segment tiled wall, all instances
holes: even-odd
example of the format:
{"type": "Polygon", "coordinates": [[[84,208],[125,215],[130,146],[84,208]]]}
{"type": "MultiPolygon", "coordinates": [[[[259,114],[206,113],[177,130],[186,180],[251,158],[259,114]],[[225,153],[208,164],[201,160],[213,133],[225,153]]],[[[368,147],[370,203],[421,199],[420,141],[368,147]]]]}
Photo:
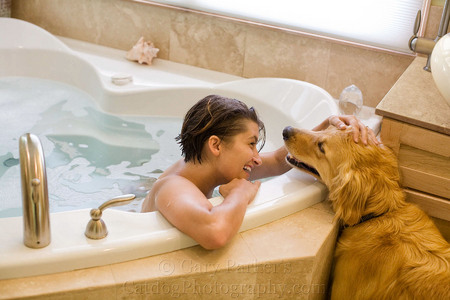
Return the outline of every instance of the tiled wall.
{"type": "Polygon", "coordinates": [[[338,98],[342,89],[351,84],[357,85],[363,92],[365,105],[376,106],[412,61],[414,56],[378,51],[305,36],[276,29],[241,23],[216,17],[145,4],[127,0],[13,0],[12,5],[12,16],[28,21],[40,26],[54,34],[128,51],[141,35],[152,41],[160,50],[158,57],[164,59],[245,77],[280,77],[291,78],[310,82],[327,90],[333,97],[338,98]]]}

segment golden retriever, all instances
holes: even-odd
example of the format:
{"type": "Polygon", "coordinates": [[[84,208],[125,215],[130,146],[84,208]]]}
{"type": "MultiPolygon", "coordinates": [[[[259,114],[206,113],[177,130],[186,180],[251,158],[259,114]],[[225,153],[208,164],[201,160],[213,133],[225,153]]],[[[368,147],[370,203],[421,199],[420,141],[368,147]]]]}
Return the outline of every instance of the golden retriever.
{"type": "Polygon", "coordinates": [[[289,163],[321,180],[329,188],[329,197],[337,218],[342,225],[342,231],[337,242],[331,279],[331,299],[440,299],[450,299],[450,247],[428,216],[415,205],[405,202],[405,197],[401,187],[397,161],[393,153],[383,145],[364,145],[353,141],[350,128],[341,131],[330,126],[327,130],[316,132],[286,127],[282,134],[289,153],[286,159],[289,163]]]}

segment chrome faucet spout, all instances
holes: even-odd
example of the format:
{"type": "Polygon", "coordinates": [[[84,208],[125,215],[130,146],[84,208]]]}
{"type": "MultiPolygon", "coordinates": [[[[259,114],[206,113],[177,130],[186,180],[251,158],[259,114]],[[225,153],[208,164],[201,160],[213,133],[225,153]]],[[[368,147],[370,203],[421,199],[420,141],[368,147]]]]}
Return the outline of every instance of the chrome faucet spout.
{"type": "Polygon", "coordinates": [[[417,36],[419,29],[421,21],[421,11],[419,10],[417,14],[415,22],[413,31],[413,35],[409,41],[409,47],[413,52],[424,54],[428,56],[427,63],[423,70],[431,71],[430,62],[430,57],[435,45],[441,37],[447,33],[449,25],[450,13],[450,0],[446,0],[444,4],[442,15],[439,28],[438,33],[435,39],[431,39],[417,36]]]}
{"type": "Polygon", "coordinates": [[[27,247],[34,248],[42,248],[48,245],[51,239],[49,209],[48,192],[45,162],[43,151],[39,138],[35,135],[27,133],[20,137],[19,142],[20,163],[23,209],[24,231],[24,243],[27,247]]]}

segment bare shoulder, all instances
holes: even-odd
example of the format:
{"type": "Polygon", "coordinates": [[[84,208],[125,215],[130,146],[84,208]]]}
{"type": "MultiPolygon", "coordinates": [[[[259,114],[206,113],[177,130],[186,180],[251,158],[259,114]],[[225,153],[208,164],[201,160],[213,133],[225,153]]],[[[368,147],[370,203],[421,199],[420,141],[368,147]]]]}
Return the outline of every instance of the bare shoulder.
{"type": "Polygon", "coordinates": [[[209,201],[201,201],[207,199],[201,191],[190,181],[184,177],[174,174],[158,179],[155,183],[146,198],[143,205],[142,211],[145,212],[158,210],[164,214],[175,209],[172,207],[176,204],[176,211],[182,210],[186,206],[192,204],[193,201],[203,203],[209,204],[209,201]]]}

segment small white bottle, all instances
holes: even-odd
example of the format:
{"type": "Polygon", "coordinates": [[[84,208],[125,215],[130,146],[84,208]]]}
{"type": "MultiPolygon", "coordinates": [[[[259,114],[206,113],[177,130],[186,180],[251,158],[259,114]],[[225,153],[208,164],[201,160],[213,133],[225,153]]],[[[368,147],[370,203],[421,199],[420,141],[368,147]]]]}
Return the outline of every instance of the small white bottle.
{"type": "Polygon", "coordinates": [[[356,86],[352,84],[344,89],[343,90],[340,95],[339,101],[339,105],[340,113],[344,115],[358,115],[363,105],[363,96],[361,90],[356,86]]]}

